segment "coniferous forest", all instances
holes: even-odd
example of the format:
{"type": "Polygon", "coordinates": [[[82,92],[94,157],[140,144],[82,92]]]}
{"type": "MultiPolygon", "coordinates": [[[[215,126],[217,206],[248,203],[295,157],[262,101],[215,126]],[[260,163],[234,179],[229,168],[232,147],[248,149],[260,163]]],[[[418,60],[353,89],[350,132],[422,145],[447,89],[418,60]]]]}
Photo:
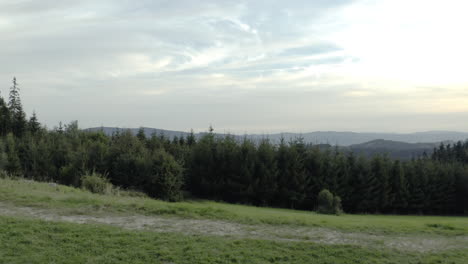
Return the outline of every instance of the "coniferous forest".
{"type": "Polygon", "coordinates": [[[186,198],[198,198],[254,205],[312,210],[317,208],[317,194],[325,188],[341,198],[343,210],[348,213],[421,214],[468,214],[468,142],[459,142],[449,145],[442,145],[430,156],[423,156],[407,161],[393,160],[385,156],[366,158],[334,149],[323,149],[304,142],[301,138],[288,142],[272,143],[266,138],[257,143],[246,138],[240,142],[230,135],[220,137],[214,134],[212,129],[201,138],[197,138],[192,134],[186,137],[167,138],[161,135],[145,136],[142,130],[136,135],[125,131],[108,136],[101,132],[89,132],[80,130],[75,122],[49,130],[39,123],[35,113],[28,119],[22,107],[18,84],[14,78],[8,98],[0,97],[0,169],[3,175],[17,176],[40,181],[50,181],[73,186],[81,186],[83,176],[95,173],[105,176],[113,185],[126,189],[141,191],[153,197],[174,202],[186,198]]]}

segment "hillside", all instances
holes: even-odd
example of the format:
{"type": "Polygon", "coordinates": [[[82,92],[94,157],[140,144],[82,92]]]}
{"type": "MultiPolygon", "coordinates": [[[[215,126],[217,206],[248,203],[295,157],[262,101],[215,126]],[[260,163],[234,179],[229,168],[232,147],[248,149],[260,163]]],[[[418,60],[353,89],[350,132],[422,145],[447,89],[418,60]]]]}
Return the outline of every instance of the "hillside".
{"type": "Polygon", "coordinates": [[[82,190],[60,185],[23,180],[0,179],[0,259],[8,263],[210,263],[406,263],[464,263],[468,255],[468,223],[464,217],[355,215],[322,215],[307,211],[303,211],[233,205],[204,201],[194,201],[171,203],[151,199],[124,191],[115,194],[99,195],[82,190]]]}
{"type": "Polygon", "coordinates": [[[378,154],[387,154],[390,158],[406,160],[413,158],[422,156],[425,152],[428,156],[433,152],[434,148],[438,147],[439,143],[410,143],[388,140],[379,139],[371,141],[365,143],[352,145],[348,147],[349,150],[357,154],[363,155],[367,157],[371,157],[378,154]]]}

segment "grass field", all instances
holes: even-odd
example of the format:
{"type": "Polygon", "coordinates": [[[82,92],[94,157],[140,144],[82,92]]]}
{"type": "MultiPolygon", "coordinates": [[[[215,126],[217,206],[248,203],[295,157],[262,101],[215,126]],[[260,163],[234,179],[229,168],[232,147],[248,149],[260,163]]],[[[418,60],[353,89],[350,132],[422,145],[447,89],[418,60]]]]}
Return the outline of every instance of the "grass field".
{"type": "Polygon", "coordinates": [[[404,216],[360,215],[345,215],[337,216],[316,214],[312,212],[244,206],[204,201],[196,201],[177,203],[168,203],[143,197],[132,197],[127,191],[117,195],[98,195],[70,187],[22,180],[0,179],[0,263],[468,263],[468,217],[404,216]],[[142,225],[134,225],[140,219],[144,220],[142,225]]]}

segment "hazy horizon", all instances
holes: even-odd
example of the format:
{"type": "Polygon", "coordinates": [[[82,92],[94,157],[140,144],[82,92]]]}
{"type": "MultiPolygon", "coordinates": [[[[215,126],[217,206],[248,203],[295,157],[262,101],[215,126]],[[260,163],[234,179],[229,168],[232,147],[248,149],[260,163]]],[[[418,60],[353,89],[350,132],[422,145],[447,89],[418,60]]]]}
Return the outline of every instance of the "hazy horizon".
{"type": "Polygon", "coordinates": [[[243,1],[237,0],[196,2],[187,0],[175,1],[90,1],[23,0],[0,2],[0,56],[5,63],[0,64],[0,95],[7,98],[13,76],[18,77],[23,105],[28,116],[35,110],[40,121],[50,128],[76,119],[82,128],[102,126],[136,128],[141,126],[180,131],[206,131],[211,124],[217,132],[268,134],[284,132],[303,133],[315,131],[339,131],[393,133],[407,133],[429,131],[468,131],[468,51],[468,36],[464,34],[468,19],[465,14],[468,4],[462,1],[343,0],[329,1],[243,1]]]}
{"type": "MultiPolygon", "coordinates": [[[[393,134],[400,135],[424,133],[435,133],[433,134],[442,133],[468,133],[468,131],[442,130],[429,130],[425,131],[403,132],[381,131],[363,131],[359,132],[347,130],[340,130],[342,131],[334,130],[322,130],[300,131],[292,131],[294,130],[286,131],[280,131],[276,132],[274,131],[268,132],[264,132],[254,133],[256,132],[249,133],[248,131],[244,132],[235,132],[227,130],[221,131],[213,127],[214,133],[223,134],[243,135],[246,134],[252,135],[287,134],[297,134],[320,133],[346,133],[369,134],[393,134]]],[[[209,128],[197,130],[191,128],[186,130],[180,130],[170,129],[155,127],[142,126],[136,127],[129,127],[107,126],[101,126],[85,127],[79,126],[80,129],[92,129],[105,128],[120,129],[124,130],[129,129],[138,129],[142,128],[149,129],[154,129],[171,131],[189,133],[193,130],[194,133],[201,133],[208,132],[209,128]]],[[[51,129],[54,127],[49,127],[47,128],[51,129]]]]}

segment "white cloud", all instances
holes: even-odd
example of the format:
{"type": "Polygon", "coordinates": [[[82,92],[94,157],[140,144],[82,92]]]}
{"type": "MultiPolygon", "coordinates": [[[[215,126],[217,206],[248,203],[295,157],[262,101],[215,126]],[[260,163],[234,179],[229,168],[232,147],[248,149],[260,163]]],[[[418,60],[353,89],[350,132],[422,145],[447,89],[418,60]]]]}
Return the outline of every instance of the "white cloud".
{"type": "MultiPolygon", "coordinates": [[[[468,6],[464,1],[445,1],[362,0],[350,1],[252,1],[238,0],[214,1],[139,1],[117,0],[90,1],[24,0],[0,3],[0,56],[5,63],[0,64],[0,78],[4,95],[12,77],[17,76],[22,86],[26,111],[34,109],[50,127],[62,120],[79,119],[83,126],[116,124],[128,127],[143,125],[186,130],[218,123],[228,130],[245,128],[260,131],[279,129],[327,130],[341,127],[373,129],[369,122],[380,115],[393,116],[388,122],[398,124],[397,116],[408,114],[424,114],[468,112],[466,88],[467,83],[468,36],[464,33],[468,18],[464,13],[468,6]],[[81,110],[84,103],[87,110],[81,110]]],[[[427,121],[407,123],[416,129],[429,126],[427,121]]]]}
{"type": "Polygon", "coordinates": [[[419,1],[384,0],[380,1],[366,1],[349,7],[341,13],[347,26],[338,31],[331,34],[331,39],[342,46],[345,51],[361,60],[360,64],[349,74],[404,81],[414,85],[450,85],[468,82],[466,75],[462,70],[468,65],[468,53],[466,49],[468,42],[468,36],[463,33],[468,22],[468,18],[462,10],[467,10],[468,4],[464,1],[419,1]]]}

